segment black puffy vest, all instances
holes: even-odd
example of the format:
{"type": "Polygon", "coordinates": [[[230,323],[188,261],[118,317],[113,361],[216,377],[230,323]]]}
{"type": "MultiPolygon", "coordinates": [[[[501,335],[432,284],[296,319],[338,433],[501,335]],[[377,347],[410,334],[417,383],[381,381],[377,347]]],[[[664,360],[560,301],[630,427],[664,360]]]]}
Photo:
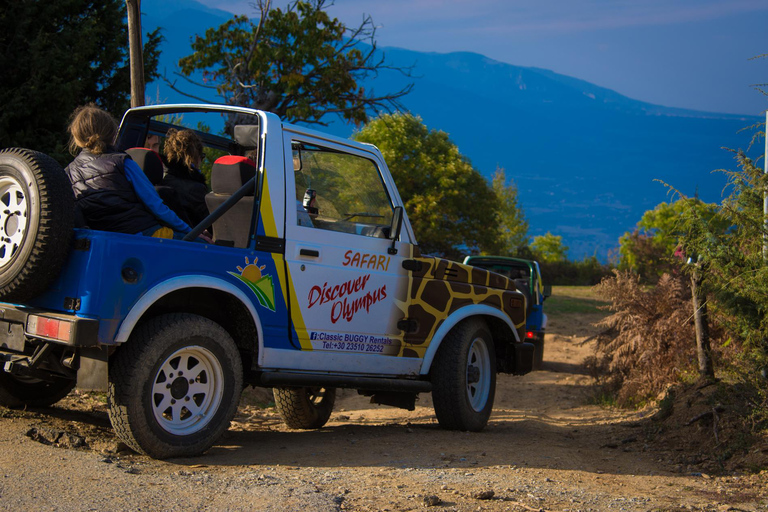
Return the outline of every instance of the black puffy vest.
{"type": "Polygon", "coordinates": [[[125,176],[124,163],[128,156],[124,153],[108,153],[97,156],[84,149],[66,169],[72,186],[77,206],[83,214],[89,229],[135,234],[160,223],[137,196],[133,187],[125,176]]]}
{"type": "Polygon", "coordinates": [[[162,184],[172,188],[177,194],[180,206],[184,209],[180,217],[186,217],[191,221],[191,225],[194,226],[198,224],[208,216],[209,212],[206,204],[205,197],[208,192],[204,177],[201,173],[189,168],[181,162],[175,162],[171,163],[167,163],[167,172],[162,180],[162,184]]]}

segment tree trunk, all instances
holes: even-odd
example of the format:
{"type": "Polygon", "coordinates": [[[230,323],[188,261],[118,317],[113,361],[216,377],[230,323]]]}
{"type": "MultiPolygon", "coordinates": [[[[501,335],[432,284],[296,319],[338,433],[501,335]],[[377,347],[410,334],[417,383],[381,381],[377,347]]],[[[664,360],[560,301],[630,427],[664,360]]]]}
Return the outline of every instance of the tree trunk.
{"type": "Polygon", "coordinates": [[[143,106],[145,103],[145,88],[143,56],[141,34],[140,5],[140,0],[126,0],[128,24],[130,55],[131,102],[131,107],[143,106]]]}
{"type": "Polygon", "coordinates": [[[694,311],[694,315],[696,338],[699,372],[700,378],[714,380],[715,377],[710,344],[706,298],[701,291],[702,277],[698,262],[694,269],[691,280],[692,300],[694,311]]]}

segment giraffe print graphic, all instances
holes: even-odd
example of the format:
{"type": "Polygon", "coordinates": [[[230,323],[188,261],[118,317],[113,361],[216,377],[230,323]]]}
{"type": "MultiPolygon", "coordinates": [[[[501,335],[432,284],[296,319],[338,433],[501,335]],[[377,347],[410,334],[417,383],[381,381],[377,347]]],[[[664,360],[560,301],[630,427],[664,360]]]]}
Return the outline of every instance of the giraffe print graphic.
{"type": "Polygon", "coordinates": [[[525,299],[523,294],[518,292],[513,281],[498,274],[444,259],[429,257],[416,257],[409,261],[414,262],[415,270],[410,271],[407,295],[404,301],[397,301],[399,308],[413,327],[403,334],[399,356],[422,358],[434,335],[440,326],[452,313],[465,306],[475,304],[484,304],[504,312],[511,319],[517,330],[519,338],[523,340],[525,321],[525,299]]]}

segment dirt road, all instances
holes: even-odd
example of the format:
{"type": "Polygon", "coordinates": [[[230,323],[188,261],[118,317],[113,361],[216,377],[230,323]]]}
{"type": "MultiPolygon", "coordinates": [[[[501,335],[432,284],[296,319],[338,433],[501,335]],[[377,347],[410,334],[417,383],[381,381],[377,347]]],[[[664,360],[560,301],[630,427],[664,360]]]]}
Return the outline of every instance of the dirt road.
{"type": "Polygon", "coordinates": [[[259,408],[247,392],[235,422],[221,443],[201,457],[161,462],[121,450],[110,428],[101,398],[74,393],[49,411],[0,411],[0,510],[293,510],[302,512],[336,510],[512,510],[595,511],[704,510],[768,510],[768,475],[712,476],[678,463],[674,453],[660,452],[647,443],[641,413],[613,410],[587,404],[592,382],[579,364],[591,351],[590,343],[580,343],[594,332],[595,314],[564,313],[550,318],[544,370],[523,377],[499,376],[494,415],[483,433],[446,432],[438,428],[428,396],[421,399],[413,412],[370,404],[352,392],[343,392],[328,426],[318,431],[289,431],[281,424],[273,408],[259,408]],[[42,444],[58,437],[58,446],[42,444]],[[85,440],[86,447],[71,448],[85,440]]]}

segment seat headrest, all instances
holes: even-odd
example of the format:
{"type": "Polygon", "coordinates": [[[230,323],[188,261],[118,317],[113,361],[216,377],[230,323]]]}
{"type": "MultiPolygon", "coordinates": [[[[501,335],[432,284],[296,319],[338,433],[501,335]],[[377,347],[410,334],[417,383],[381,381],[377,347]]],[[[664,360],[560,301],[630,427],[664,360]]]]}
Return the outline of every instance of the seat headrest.
{"type": "Polygon", "coordinates": [[[137,147],[126,150],[126,152],[137,164],[143,171],[153,185],[159,184],[163,178],[164,168],[160,155],[151,149],[137,147]]]}
{"type": "Polygon", "coordinates": [[[259,125],[236,125],[234,128],[234,139],[237,144],[247,149],[252,150],[258,148],[259,132],[259,125]]]}
{"type": "Polygon", "coordinates": [[[256,170],[255,162],[245,157],[230,155],[218,158],[213,165],[211,175],[211,188],[213,193],[220,194],[232,194],[242,187],[245,183],[255,176],[256,170]]]}

